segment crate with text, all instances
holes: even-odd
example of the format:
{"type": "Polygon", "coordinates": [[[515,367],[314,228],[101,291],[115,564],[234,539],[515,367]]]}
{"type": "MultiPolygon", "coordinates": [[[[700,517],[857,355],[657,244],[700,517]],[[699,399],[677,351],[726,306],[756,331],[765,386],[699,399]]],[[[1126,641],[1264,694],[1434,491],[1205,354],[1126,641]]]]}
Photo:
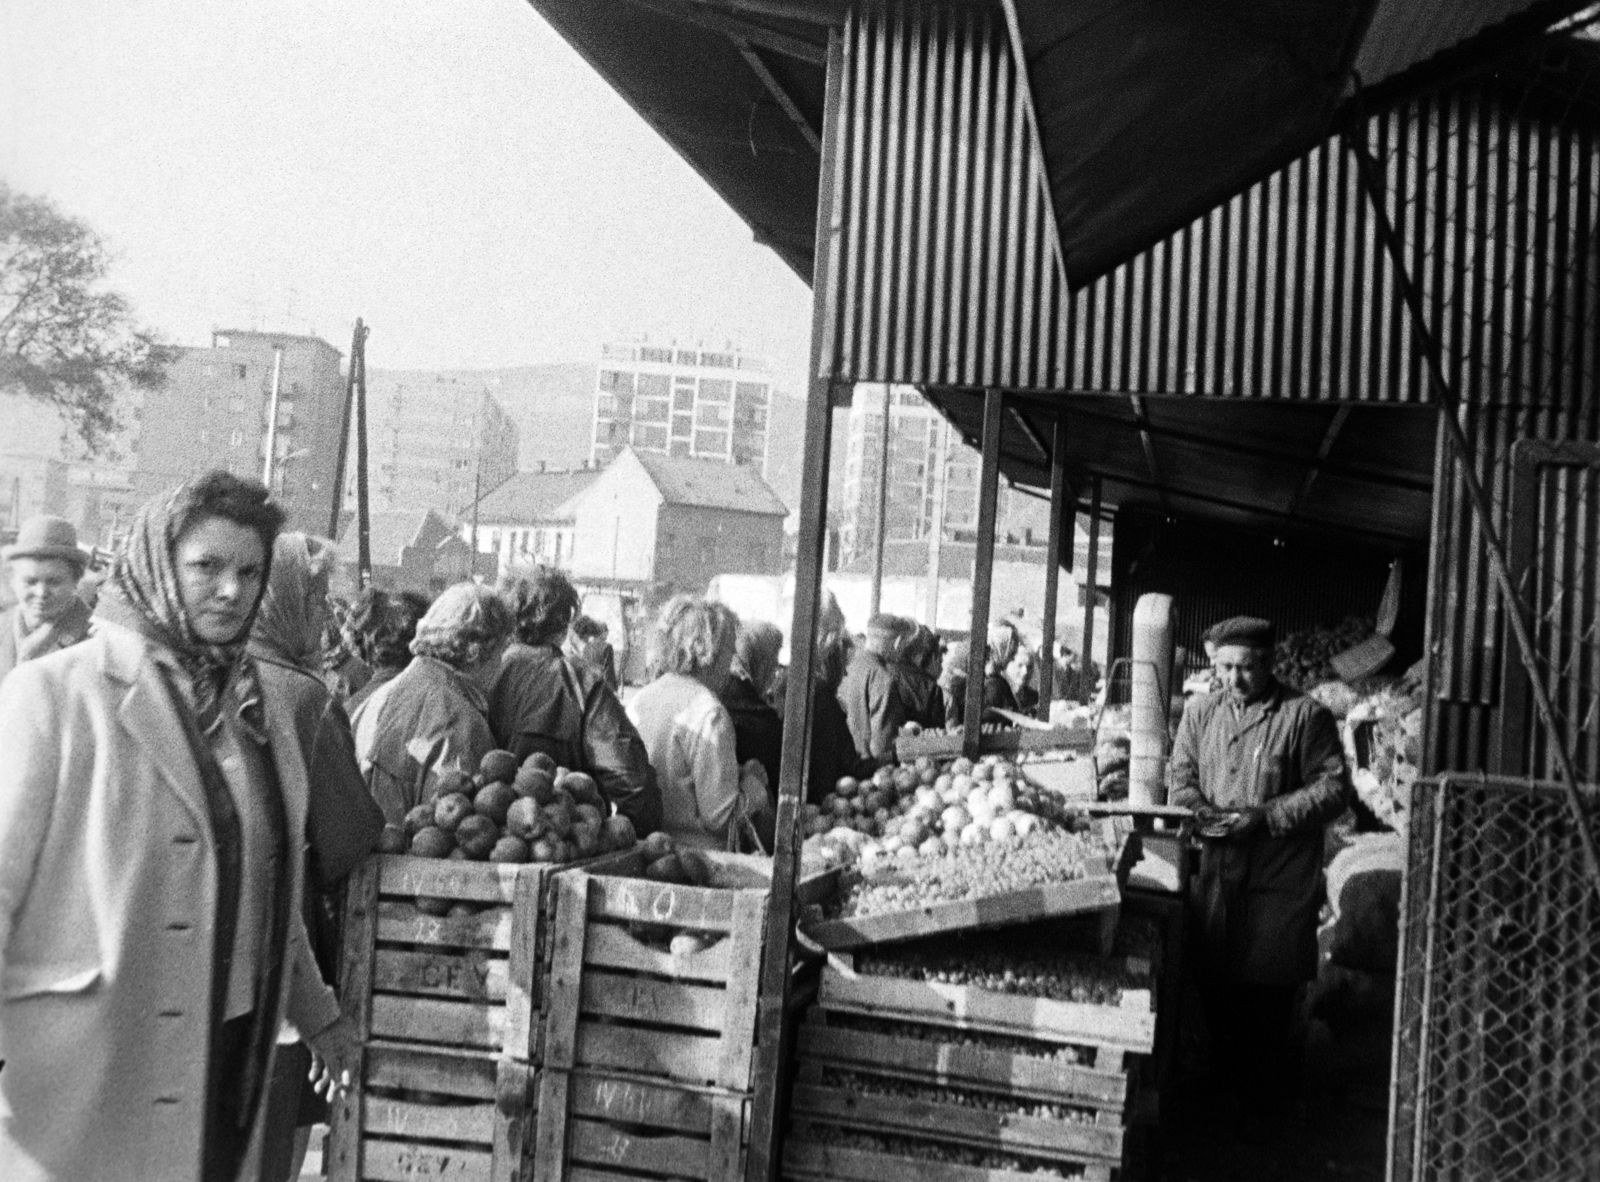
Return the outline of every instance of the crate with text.
{"type": "MultiPolygon", "coordinates": [[[[605,873],[568,875],[557,885],[536,1151],[543,1178],[595,1179],[617,1169],[664,1177],[710,1179],[742,1177],[756,1047],[756,1014],[771,869],[769,858],[684,852],[678,855],[695,879],[695,886],[640,877],[648,854],[636,851],[631,864],[605,873]]],[[[830,889],[827,879],[800,884],[803,900],[830,889]]]]}
{"type": "Polygon", "coordinates": [[[341,1007],[357,1028],[363,1047],[356,1088],[332,1111],[328,1165],[331,1179],[446,1176],[468,1179],[517,1178],[524,1140],[528,1133],[543,1026],[540,1013],[548,953],[550,888],[566,871],[610,865],[627,854],[612,854],[568,864],[503,864],[389,855],[373,858],[352,876],[347,894],[341,1007]]]}

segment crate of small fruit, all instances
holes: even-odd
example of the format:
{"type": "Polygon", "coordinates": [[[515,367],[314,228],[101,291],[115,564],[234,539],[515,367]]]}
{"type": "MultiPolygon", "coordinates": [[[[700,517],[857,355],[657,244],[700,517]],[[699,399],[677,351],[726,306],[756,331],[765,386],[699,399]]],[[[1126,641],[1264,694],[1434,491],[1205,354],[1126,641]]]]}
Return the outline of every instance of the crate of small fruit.
{"type": "MultiPolygon", "coordinates": [[[[541,1179],[591,1179],[623,1172],[640,1178],[743,1179],[756,1046],[757,997],[771,875],[771,859],[675,849],[669,837],[658,833],[606,870],[567,875],[558,881],[536,1149],[541,1179]]],[[[801,883],[801,899],[815,898],[831,886],[826,878],[801,883]]]]}
{"type": "Polygon", "coordinates": [[[987,933],[965,938],[939,938],[829,960],[817,1001],[801,1029],[784,1169],[786,1178],[871,1180],[934,1178],[962,1182],[1018,1176],[1110,1179],[1123,1163],[1132,1099],[1134,1057],[1147,1053],[1155,1041],[1148,960],[1067,951],[1053,936],[1022,942],[987,933]]]}
{"type": "Polygon", "coordinates": [[[811,864],[844,866],[838,891],[823,909],[803,916],[804,934],[824,947],[834,950],[1117,908],[1121,897],[1117,873],[1122,838],[1083,816],[1069,812],[1060,797],[1021,778],[1014,762],[987,756],[975,763],[957,758],[943,770],[928,756],[907,767],[881,770],[868,782],[845,778],[819,806],[808,806],[801,819],[807,835],[802,852],[811,864]]]}
{"type": "Polygon", "coordinates": [[[451,1176],[465,1180],[522,1178],[524,1149],[531,1137],[549,940],[551,887],[560,874],[578,867],[599,868],[626,857],[636,844],[630,821],[605,815],[604,802],[589,775],[561,770],[540,753],[521,765],[506,751],[486,755],[477,775],[442,777],[436,796],[384,831],[380,853],[352,876],[347,895],[341,1003],[361,1034],[363,1048],[356,1088],[334,1108],[328,1160],[330,1179],[451,1176]]]}

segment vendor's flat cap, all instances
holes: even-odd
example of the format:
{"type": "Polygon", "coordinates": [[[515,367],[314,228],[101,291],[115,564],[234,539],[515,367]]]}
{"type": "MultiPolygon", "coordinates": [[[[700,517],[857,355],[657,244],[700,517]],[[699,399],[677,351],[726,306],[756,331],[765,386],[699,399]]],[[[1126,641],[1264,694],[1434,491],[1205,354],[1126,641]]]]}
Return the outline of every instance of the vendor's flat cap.
{"type": "Polygon", "coordinates": [[[1226,645],[1240,645],[1256,648],[1273,648],[1276,642],[1275,628],[1272,622],[1261,618],[1248,616],[1237,616],[1222,621],[1212,626],[1205,635],[1206,640],[1219,647],[1226,645]]]}

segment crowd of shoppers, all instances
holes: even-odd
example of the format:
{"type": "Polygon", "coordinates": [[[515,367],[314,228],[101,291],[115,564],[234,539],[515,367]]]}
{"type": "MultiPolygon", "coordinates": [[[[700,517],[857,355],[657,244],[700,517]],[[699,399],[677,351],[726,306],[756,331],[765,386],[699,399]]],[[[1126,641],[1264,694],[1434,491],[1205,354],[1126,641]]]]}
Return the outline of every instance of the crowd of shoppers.
{"type": "MultiPolygon", "coordinates": [[[[383,828],[474,773],[487,752],[544,753],[562,767],[586,772],[640,837],[663,829],[684,846],[745,851],[771,849],[783,744],[783,632],[703,597],[678,595],[657,610],[648,683],[621,698],[607,625],[583,614],[580,594],[559,570],[540,566],[496,588],[461,582],[432,598],[367,586],[349,602],[329,594],[335,554],[331,541],[283,529],[283,514],[261,485],[216,471],[162,496],[140,513],[94,605],[82,588],[88,558],[64,519],[32,518],[1,553],[17,604],[0,618],[0,1178],[290,1179],[297,1174],[311,1123],[326,1116],[323,1097],[347,1085],[356,1046],[336,1002],[342,884],[375,847],[383,828]]],[[[818,800],[844,775],[866,775],[887,761],[906,721],[936,728],[961,715],[966,663],[930,629],[884,614],[853,638],[832,595],[824,596],[815,651],[807,799],[818,800]]],[[[1000,624],[988,635],[984,706],[1025,709],[1037,666],[1012,625],[1000,624]]]]}

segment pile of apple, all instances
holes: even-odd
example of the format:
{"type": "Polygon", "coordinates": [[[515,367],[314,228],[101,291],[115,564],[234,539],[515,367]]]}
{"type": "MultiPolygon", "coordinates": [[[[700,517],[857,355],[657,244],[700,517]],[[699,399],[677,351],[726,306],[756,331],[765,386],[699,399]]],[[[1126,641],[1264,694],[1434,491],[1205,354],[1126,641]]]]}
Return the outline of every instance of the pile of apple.
{"type": "Polygon", "coordinates": [[[959,757],[942,770],[926,755],[909,767],[881,769],[864,785],[846,776],[820,805],[806,805],[800,818],[808,852],[825,866],[861,862],[867,867],[886,858],[941,857],[956,849],[1021,839],[1061,819],[1053,798],[1019,777],[1015,764],[995,756],[985,756],[976,763],[959,757]]]}
{"type": "Polygon", "coordinates": [[[594,780],[586,773],[559,768],[547,754],[535,753],[520,765],[512,753],[498,749],[485,755],[475,776],[452,770],[438,777],[433,798],[409,810],[402,824],[387,824],[379,842],[379,851],[432,858],[507,863],[563,863],[632,847],[637,839],[629,818],[608,815],[608,807],[594,780]]]}

